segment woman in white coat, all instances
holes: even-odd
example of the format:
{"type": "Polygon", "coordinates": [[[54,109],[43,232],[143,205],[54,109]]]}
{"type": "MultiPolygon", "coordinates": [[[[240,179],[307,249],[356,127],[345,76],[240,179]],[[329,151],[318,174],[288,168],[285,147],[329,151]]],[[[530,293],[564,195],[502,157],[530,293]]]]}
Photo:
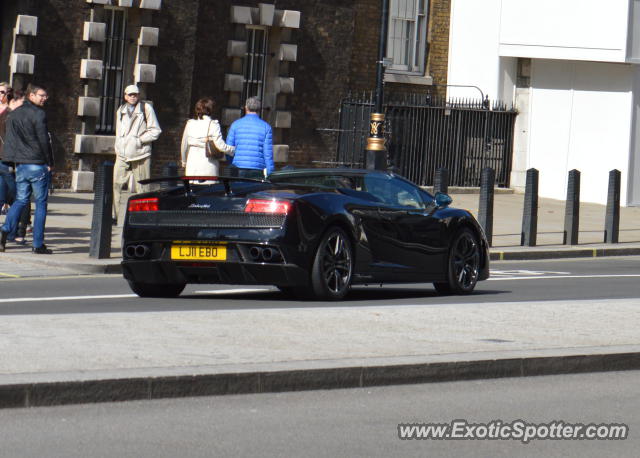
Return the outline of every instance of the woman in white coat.
{"type": "Polygon", "coordinates": [[[219,121],[211,118],[215,104],[213,100],[207,96],[197,101],[195,108],[195,114],[193,119],[188,120],[184,130],[181,147],[181,157],[182,165],[185,169],[185,176],[218,176],[219,170],[219,160],[207,157],[205,147],[207,138],[212,139],[218,149],[228,155],[232,155],[235,148],[226,144],[222,136],[219,121]]]}

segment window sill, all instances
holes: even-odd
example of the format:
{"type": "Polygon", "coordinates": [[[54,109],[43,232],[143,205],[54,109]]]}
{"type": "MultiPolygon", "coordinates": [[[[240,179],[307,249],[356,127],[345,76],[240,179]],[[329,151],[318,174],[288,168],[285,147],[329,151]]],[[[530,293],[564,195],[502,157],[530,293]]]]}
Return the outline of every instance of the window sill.
{"type": "Polygon", "coordinates": [[[384,77],[384,82],[389,83],[400,83],[404,84],[425,85],[433,85],[433,78],[430,76],[423,76],[402,74],[385,72],[384,77]]]}

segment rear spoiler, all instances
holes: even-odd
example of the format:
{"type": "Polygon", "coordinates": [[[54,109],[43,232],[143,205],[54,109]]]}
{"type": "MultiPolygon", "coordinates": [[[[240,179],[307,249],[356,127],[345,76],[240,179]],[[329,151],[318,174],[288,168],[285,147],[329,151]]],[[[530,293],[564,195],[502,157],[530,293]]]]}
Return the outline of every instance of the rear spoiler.
{"type": "Polygon", "coordinates": [[[241,177],[219,176],[168,176],[164,177],[159,177],[146,179],[138,181],[141,184],[146,184],[162,182],[181,182],[187,194],[191,192],[191,186],[192,182],[215,181],[222,182],[224,186],[226,195],[231,195],[230,181],[261,183],[270,183],[265,180],[241,177]]]}

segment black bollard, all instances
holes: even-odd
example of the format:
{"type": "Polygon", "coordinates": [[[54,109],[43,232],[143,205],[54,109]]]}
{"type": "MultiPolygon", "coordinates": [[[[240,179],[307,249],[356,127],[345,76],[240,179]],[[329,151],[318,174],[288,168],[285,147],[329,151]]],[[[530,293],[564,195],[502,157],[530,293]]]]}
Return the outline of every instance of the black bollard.
{"type": "Polygon", "coordinates": [[[448,192],[449,173],[447,168],[439,168],[435,170],[434,187],[434,194],[438,192],[447,194],[448,192]]]}
{"type": "Polygon", "coordinates": [[[568,177],[567,197],[565,211],[565,219],[563,239],[563,244],[578,245],[579,225],[580,189],[580,172],[574,169],[569,172],[568,177]]]}
{"type": "Polygon", "coordinates": [[[619,239],[620,204],[621,176],[621,172],[616,169],[609,171],[608,195],[605,219],[605,224],[604,243],[618,243],[619,239]]]}
{"type": "Polygon", "coordinates": [[[489,246],[492,246],[493,224],[494,196],[495,170],[487,167],[482,170],[481,177],[478,221],[485,233],[489,246]]]}
{"type": "Polygon", "coordinates": [[[113,187],[113,163],[107,161],[97,168],[93,210],[89,256],[100,259],[109,258],[111,253],[112,221],[113,187]]]}
{"type": "Polygon", "coordinates": [[[537,240],[538,205],[538,195],[539,173],[536,168],[527,169],[523,214],[521,237],[521,245],[526,246],[536,246],[537,240]]]}
{"type": "MultiPolygon", "coordinates": [[[[178,170],[178,165],[174,162],[168,162],[163,168],[163,177],[179,177],[178,170]]],[[[160,183],[160,189],[166,189],[172,187],[177,187],[177,181],[164,181],[160,183]]]]}

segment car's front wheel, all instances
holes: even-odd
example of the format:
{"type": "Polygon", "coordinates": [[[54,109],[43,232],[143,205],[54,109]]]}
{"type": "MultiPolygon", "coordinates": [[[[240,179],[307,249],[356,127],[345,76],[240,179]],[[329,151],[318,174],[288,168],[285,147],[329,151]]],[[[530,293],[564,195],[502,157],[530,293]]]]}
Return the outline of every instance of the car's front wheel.
{"type": "Polygon", "coordinates": [[[447,277],[447,282],[438,282],[434,283],[435,290],[442,294],[468,294],[473,291],[477,283],[479,275],[480,257],[480,249],[477,237],[471,229],[467,228],[462,228],[455,235],[452,242],[449,253],[447,277]]]}
{"type": "Polygon", "coordinates": [[[353,271],[353,248],[350,239],[343,229],[336,227],[332,227],[327,230],[318,247],[314,259],[311,275],[311,287],[314,297],[323,300],[340,300],[346,295],[350,287],[353,271]]]}
{"type": "Polygon", "coordinates": [[[166,298],[179,296],[186,286],[185,284],[154,284],[134,282],[129,280],[128,282],[130,287],[134,293],[141,297],[149,297],[166,298]]]}

